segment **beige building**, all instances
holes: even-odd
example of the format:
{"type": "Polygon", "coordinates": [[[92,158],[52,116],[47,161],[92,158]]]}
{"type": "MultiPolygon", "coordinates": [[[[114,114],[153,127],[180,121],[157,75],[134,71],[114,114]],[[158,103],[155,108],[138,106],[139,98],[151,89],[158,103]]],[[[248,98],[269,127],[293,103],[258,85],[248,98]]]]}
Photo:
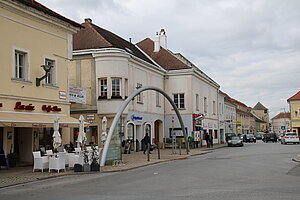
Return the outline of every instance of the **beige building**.
{"type": "Polygon", "coordinates": [[[287,100],[287,101],[289,104],[290,111],[291,115],[291,131],[296,132],[299,136],[300,134],[300,91],[298,91],[298,92],[287,100]]]}
{"type": "Polygon", "coordinates": [[[272,131],[278,133],[283,133],[291,129],[291,125],[290,116],[291,116],[289,112],[283,112],[276,115],[276,116],[271,119],[272,127],[272,131]]]}
{"type": "Polygon", "coordinates": [[[256,116],[261,120],[265,122],[266,123],[261,123],[260,126],[260,131],[263,132],[270,131],[269,122],[269,113],[268,109],[259,102],[252,108],[251,113],[255,114],[255,116],[256,116]]]}
{"type": "Polygon", "coordinates": [[[1,70],[0,77],[0,146],[4,149],[5,155],[13,151],[21,162],[31,162],[32,158],[32,151],[40,149],[40,147],[51,148],[52,146],[53,121],[55,116],[59,116],[60,128],[64,144],[70,141],[69,126],[78,126],[78,120],[74,119],[70,117],[70,105],[68,102],[68,86],[67,77],[68,73],[67,69],[69,62],[68,60],[72,58],[72,34],[79,30],[80,25],[56,13],[42,5],[34,1],[25,0],[0,0],[0,17],[1,33],[0,42],[1,46],[0,51],[0,66],[1,70]],[[46,75],[44,68],[49,71],[46,75]]]}

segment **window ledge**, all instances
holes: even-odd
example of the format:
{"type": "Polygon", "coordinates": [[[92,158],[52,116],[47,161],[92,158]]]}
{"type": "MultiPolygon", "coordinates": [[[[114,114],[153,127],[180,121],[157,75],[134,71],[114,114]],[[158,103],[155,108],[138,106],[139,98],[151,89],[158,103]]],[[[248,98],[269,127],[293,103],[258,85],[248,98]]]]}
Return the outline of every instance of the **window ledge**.
{"type": "Polygon", "coordinates": [[[138,104],[145,104],[143,102],[137,101],[138,104]]]}
{"type": "Polygon", "coordinates": [[[16,78],[11,78],[12,81],[22,83],[32,84],[32,82],[28,80],[16,78]]]}
{"type": "Polygon", "coordinates": [[[122,96],[111,96],[111,99],[122,99],[122,96]]]}
{"type": "Polygon", "coordinates": [[[107,98],[107,96],[98,96],[98,100],[108,99],[107,98]]]}
{"type": "Polygon", "coordinates": [[[42,83],[43,87],[55,89],[60,88],[56,85],[50,84],[43,84],[42,83]]]}

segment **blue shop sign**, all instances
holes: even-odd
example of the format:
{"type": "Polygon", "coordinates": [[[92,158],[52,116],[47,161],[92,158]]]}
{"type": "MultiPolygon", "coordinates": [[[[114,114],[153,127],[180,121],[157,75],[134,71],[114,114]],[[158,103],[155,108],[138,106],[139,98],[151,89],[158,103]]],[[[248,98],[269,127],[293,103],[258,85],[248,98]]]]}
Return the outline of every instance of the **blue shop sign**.
{"type": "Polygon", "coordinates": [[[134,116],[136,115],[131,115],[131,119],[134,120],[142,120],[143,118],[144,117],[134,116]]]}

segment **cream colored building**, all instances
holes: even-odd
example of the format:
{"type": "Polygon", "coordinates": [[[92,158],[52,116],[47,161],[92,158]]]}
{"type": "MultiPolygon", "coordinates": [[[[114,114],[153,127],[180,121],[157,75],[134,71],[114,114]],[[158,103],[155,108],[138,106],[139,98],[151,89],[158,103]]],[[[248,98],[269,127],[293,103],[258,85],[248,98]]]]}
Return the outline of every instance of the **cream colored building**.
{"type": "Polygon", "coordinates": [[[283,133],[291,129],[291,123],[290,116],[291,116],[289,112],[283,112],[276,115],[276,116],[271,119],[272,125],[272,131],[278,133],[283,133]]]}
{"type": "Polygon", "coordinates": [[[270,131],[269,122],[269,110],[259,102],[252,108],[251,113],[255,114],[258,118],[265,122],[267,123],[261,123],[260,128],[260,130],[261,132],[270,131]]]}
{"type": "MultiPolygon", "coordinates": [[[[147,56],[135,45],[104,29],[92,23],[92,19],[86,19],[82,25],[86,28],[74,35],[74,47],[73,56],[74,60],[70,68],[69,84],[74,87],[86,89],[86,104],[80,104],[76,103],[71,105],[71,113],[73,117],[77,117],[82,114],[86,120],[90,122],[90,127],[86,130],[88,143],[92,142],[102,145],[101,137],[102,131],[102,121],[105,116],[107,119],[107,129],[109,128],[117,111],[128,96],[130,94],[139,87],[148,86],[155,86],[164,90],[164,78],[165,70],[160,67],[147,56]]],[[[129,139],[133,141],[133,148],[141,149],[141,141],[147,132],[152,138],[152,143],[162,143],[164,134],[163,125],[164,127],[164,100],[163,96],[153,91],[145,91],[135,98],[127,107],[123,113],[120,125],[117,131],[122,134],[120,139],[125,140],[129,139]]],[[[76,128],[72,133],[76,133],[76,128]]],[[[76,135],[74,135],[74,140],[76,140],[76,135]]]]}
{"type": "Polygon", "coordinates": [[[60,129],[63,139],[63,143],[68,143],[70,140],[70,132],[68,127],[73,126],[78,126],[78,120],[70,118],[70,105],[68,102],[68,84],[67,79],[68,71],[67,67],[72,56],[72,34],[79,30],[80,25],[54,12],[34,1],[24,1],[0,0],[0,17],[1,33],[0,42],[1,46],[0,51],[0,66],[1,70],[0,77],[0,146],[4,148],[5,154],[13,152],[18,156],[20,162],[32,162],[32,151],[37,150],[41,147],[50,148],[52,147],[53,120],[56,115],[60,117],[60,129]],[[39,87],[36,79],[44,76],[45,72],[42,65],[53,66],[45,79],[41,80],[39,87]]]}
{"type": "Polygon", "coordinates": [[[296,132],[299,136],[300,134],[300,91],[298,92],[287,100],[288,101],[291,115],[291,131],[296,132]]]}

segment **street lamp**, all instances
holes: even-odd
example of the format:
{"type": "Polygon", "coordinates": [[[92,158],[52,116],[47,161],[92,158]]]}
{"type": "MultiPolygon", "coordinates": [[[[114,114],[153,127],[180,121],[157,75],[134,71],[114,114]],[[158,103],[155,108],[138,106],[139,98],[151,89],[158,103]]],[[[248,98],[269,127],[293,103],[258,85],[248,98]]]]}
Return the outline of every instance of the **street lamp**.
{"type": "Polygon", "coordinates": [[[45,71],[45,75],[40,78],[36,78],[36,85],[37,87],[40,86],[40,82],[48,76],[48,74],[53,66],[51,65],[41,65],[41,66],[44,70],[45,71]]]}

